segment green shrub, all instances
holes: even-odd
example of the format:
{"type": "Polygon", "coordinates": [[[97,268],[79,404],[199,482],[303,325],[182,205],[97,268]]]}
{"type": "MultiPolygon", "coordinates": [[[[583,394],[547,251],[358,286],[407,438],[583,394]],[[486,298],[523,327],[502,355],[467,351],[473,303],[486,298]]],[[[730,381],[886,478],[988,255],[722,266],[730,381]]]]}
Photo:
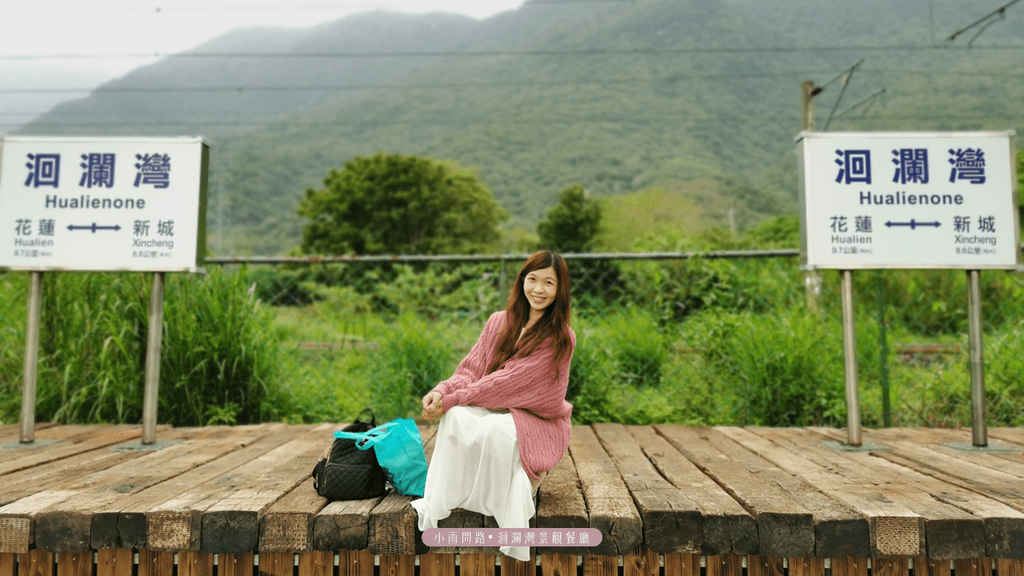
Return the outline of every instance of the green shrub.
{"type": "Polygon", "coordinates": [[[386,328],[380,338],[380,348],[373,360],[372,376],[368,384],[372,391],[371,404],[379,419],[387,420],[418,415],[421,409],[420,399],[439,382],[447,378],[453,373],[459,359],[455,358],[452,336],[443,326],[428,322],[411,314],[402,316],[395,324],[386,328]]]}
{"type": "Polygon", "coordinates": [[[165,293],[164,332],[162,347],[160,381],[160,418],[176,425],[237,424],[262,422],[281,419],[291,412],[290,398],[283,392],[280,351],[271,329],[272,316],[269,308],[250,296],[245,274],[227,272],[214,268],[206,277],[169,275],[165,293]]]}
{"type": "Polygon", "coordinates": [[[613,370],[609,359],[610,355],[599,339],[593,336],[594,329],[585,327],[589,324],[574,320],[573,327],[577,339],[570,368],[569,381],[566,397],[573,406],[573,423],[582,425],[597,422],[615,421],[610,396],[611,383],[613,370]]]}
{"type": "Polygon", "coordinates": [[[631,308],[624,313],[610,317],[604,327],[608,334],[614,334],[611,338],[612,353],[618,372],[618,377],[622,382],[639,388],[658,387],[662,380],[663,368],[667,358],[666,340],[660,331],[657,322],[650,314],[635,308],[631,308]]]}
{"type": "Polygon", "coordinates": [[[842,333],[841,328],[800,313],[768,316],[749,314],[718,314],[707,322],[708,331],[700,345],[704,359],[718,387],[732,394],[733,420],[738,425],[793,426],[812,425],[835,425],[842,422],[844,391],[842,333]]]}

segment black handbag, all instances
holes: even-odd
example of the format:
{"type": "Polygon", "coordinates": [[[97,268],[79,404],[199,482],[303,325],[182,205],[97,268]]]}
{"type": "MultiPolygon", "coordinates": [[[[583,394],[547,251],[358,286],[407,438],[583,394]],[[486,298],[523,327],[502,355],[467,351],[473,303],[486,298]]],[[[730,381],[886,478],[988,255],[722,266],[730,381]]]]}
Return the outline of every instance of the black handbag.
{"type": "MultiPolygon", "coordinates": [[[[373,447],[364,451],[356,446],[356,440],[344,438],[335,438],[329,450],[313,469],[314,487],[319,495],[331,501],[338,500],[360,500],[382,496],[386,489],[386,476],[378,461],[373,447]]],[[[370,422],[361,421],[362,414],[351,424],[342,429],[347,432],[367,432],[376,426],[375,416],[370,410],[370,422]]]]}

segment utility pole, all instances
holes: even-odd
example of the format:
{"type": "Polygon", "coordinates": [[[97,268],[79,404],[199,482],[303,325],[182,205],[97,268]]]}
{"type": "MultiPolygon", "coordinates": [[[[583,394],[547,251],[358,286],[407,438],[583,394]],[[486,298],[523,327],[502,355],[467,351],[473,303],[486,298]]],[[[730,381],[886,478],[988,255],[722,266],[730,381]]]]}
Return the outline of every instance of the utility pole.
{"type": "MultiPolygon", "coordinates": [[[[814,82],[809,80],[802,83],[802,123],[804,131],[815,131],[814,120],[814,103],[813,98],[823,90],[823,88],[815,87],[814,82]]],[[[821,278],[814,269],[805,273],[805,285],[808,310],[813,314],[817,314],[818,310],[818,306],[817,301],[821,291],[821,278]]]]}

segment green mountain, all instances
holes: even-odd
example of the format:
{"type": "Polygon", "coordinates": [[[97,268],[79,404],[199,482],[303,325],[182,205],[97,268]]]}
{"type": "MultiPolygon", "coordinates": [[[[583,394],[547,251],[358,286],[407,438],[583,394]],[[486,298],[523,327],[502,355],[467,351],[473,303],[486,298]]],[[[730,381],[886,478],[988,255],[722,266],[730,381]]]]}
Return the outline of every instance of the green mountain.
{"type": "Polygon", "coordinates": [[[532,229],[564,187],[579,182],[595,197],[619,196],[657,188],[686,197],[664,200],[673,211],[691,201],[705,225],[731,222],[741,230],[768,216],[796,211],[794,136],[801,130],[800,84],[807,79],[823,85],[863,58],[844,89],[840,77],[815,99],[818,130],[833,114],[828,130],[1012,130],[1024,115],[1019,67],[1024,8],[1008,12],[966,47],[981,25],[951,43],[944,38],[998,7],[947,0],[770,0],[531,0],[518,9],[482,21],[451,15],[362,14],[305,30],[249,29],[233,32],[179,56],[167,58],[99,88],[87,98],[62,105],[19,131],[32,134],[155,135],[201,134],[212,144],[210,239],[217,253],[281,254],[298,245],[302,223],[294,210],[306,187],[318,188],[327,172],[354,157],[384,151],[431,156],[473,168],[513,217],[511,225],[532,229]]]}

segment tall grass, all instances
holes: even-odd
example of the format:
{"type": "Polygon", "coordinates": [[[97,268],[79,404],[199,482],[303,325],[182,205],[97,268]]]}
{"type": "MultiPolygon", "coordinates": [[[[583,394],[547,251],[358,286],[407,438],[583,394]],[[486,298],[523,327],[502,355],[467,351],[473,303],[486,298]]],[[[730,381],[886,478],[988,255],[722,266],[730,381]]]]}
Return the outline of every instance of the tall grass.
{"type": "MultiPolygon", "coordinates": [[[[369,406],[382,418],[418,415],[420,395],[452,372],[478,336],[488,315],[503,306],[508,276],[492,265],[416,264],[353,269],[313,266],[279,272],[211,269],[208,276],[167,275],[160,420],[177,424],[235,423],[274,420],[293,422],[347,421],[369,406]]],[[[573,267],[574,327],[577,337],[567,397],[574,405],[574,422],[803,425],[843,425],[845,421],[842,331],[837,274],[825,273],[819,313],[806,310],[802,275],[790,259],[730,261],[698,259],[688,261],[595,262],[573,267]]],[[[861,421],[868,426],[883,425],[883,380],[890,390],[893,425],[970,425],[970,387],[967,358],[965,274],[955,271],[886,271],[855,274],[861,421]],[[949,353],[927,356],[907,354],[905,346],[918,343],[944,344],[949,353]]],[[[40,419],[72,422],[131,422],[140,420],[150,280],[148,274],[45,274],[38,412],[40,419]]],[[[986,271],[983,286],[989,425],[1020,425],[1024,420],[1024,327],[1019,318],[1024,302],[1024,282],[1019,275],[986,271]]],[[[24,332],[25,274],[0,274],[0,296],[13,303],[15,320],[0,327],[0,419],[15,420],[19,410],[24,332]]]]}
{"type": "MultiPolygon", "coordinates": [[[[289,398],[281,393],[276,343],[265,329],[271,318],[267,309],[249,298],[243,276],[213,269],[206,278],[182,275],[166,275],[158,420],[176,425],[259,422],[289,413],[289,398]]],[[[145,371],[151,277],[147,274],[117,273],[53,273],[43,273],[36,417],[40,421],[91,423],[108,422],[127,423],[141,421],[145,371]]],[[[5,378],[13,372],[5,351],[4,392],[0,410],[0,419],[11,422],[20,414],[21,380],[5,378]]]]}

